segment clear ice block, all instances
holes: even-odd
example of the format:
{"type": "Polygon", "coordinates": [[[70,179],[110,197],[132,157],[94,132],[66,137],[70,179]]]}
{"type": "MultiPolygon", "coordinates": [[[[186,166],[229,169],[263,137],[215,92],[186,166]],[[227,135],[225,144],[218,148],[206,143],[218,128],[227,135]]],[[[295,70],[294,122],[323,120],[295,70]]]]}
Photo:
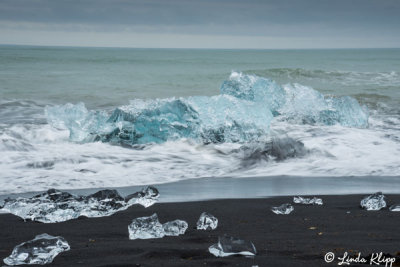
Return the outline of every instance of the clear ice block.
{"type": "Polygon", "coordinates": [[[156,213],[154,213],[154,214],[148,217],[141,217],[133,219],[132,223],[128,226],[129,235],[129,239],[133,240],[136,239],[144,239],[161,238],[165,236],[163,225],[159,222],[158,217],[156,213]]]}
{"type": "Polygon", "coordinates": [[[295,196],[293,200],[293,202],[298,204],[313,205],[323,205],[323,202],[321,198],[314,197],[312,198],[306,198],[299,196],[295,196]]]}
{"type": "Polygon", "coordinates": [[[159,192],[155,187],[149,186],[140,191],[126,197],[125,200],[128,203],[135,204],[139,204],[145,207],[146,208],[151,206],[158,201],[159,196],[160,196],[159,192]]]}
{"type": "Polygon", "coordinates": [[[197,222],[197,229],[200,230],[212,230],[216,229],[218,224],[218,220],[216,217],[209,213],[205,212],[203,212],[197,222]]]}
{"type": "Polygon", "coordinates": [[[378,192],[376,193],[371,195],[361,200],[360,205],[363,208],[367,210],[381,210],[381,209],[386,207],[386,203],[384,199],[386,197],[381,193],[383,192],[378,192]]]}
{"type": "Polygon", "coordinates": [[[186,231],[188,227],[188,223],[182,220],[175,220],[163,224],[163,228],[166,236],[176,236],[183,235],[186,231]]]}
{"type": "Polygon", "coordinates": [[[276,214],[288,215],[289,214],[294,210],[294,207],[290,204],[286,203],[276,207],[272,207],[271,210],[276,214]]]}
{"type": "Polygon", "coordinates": [[[218,243],[213,245],[209,247],[209,252],[217,257],[224,257],[233,255],[254,256],[257,254],[256,249],[253,243],[252,242],[243,240],[229,236],[225,235],[223,236],[218,238],[218,243]]]}
{"type": "Polygon", "coordinates": [[[141,191],[131,195],[124,199],[116,190],[101,190],[93,194],[86,196],[76,196],[69,193],[53,189],[49,189],[47,192],[28,198],[6,199],[2,210],[9,212],[22,218],[25,220],[29,220],[47,223],[61,222],[78,218],[79,216],[94,217],[98,217],[109,216],[119,211],[124,210],[135,204],[139,204],[148,207],[155,203],[158,199],[159,193],[157,189],[153,187],[147,187],[141,191]]]}
{"type": "Polygon", "coordinates": [[[51,263],[53,260],[59,253],[70,250],[70,247],[68,243],[64,238],[59,236],[55,237],[47,234],[40,234],[42,235],[37,235],[34,239],[20,244],[15,247],[12,252],[11,255],[3,260],[5,264],[10,265],[35,264],[39,264],[41,265],[51,263]]]}

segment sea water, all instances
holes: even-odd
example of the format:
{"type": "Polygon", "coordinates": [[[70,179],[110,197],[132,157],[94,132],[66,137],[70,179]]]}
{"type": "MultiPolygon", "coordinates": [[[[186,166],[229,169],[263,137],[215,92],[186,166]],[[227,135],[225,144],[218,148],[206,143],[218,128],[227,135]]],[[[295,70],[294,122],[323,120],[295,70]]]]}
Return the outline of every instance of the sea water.
{"type": "Polygon", "coordinates": [[[326,177],[363,176],[395,176],[400,174],[400,49],[322,50],[209,50],[163,49],[87,48],[0,46],[0,194],[46,190],[51,187],[67,189],[131,186],[169,182],[204,177],[248,177],[285,175],[326,177]],[[271,149],[292,150],[296,148],[293,144],[302,144],[304,153],[283,152],[291,156],[282,160],[269,153],[271,149]],[[273,140],[290,140],[289,145],[273,140]]]}

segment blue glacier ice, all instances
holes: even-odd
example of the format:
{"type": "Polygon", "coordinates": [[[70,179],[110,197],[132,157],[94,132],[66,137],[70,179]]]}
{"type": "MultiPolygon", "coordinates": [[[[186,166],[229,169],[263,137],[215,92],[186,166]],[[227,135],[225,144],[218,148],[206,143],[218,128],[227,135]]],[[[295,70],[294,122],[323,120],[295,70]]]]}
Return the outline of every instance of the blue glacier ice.
{"type": "Polygon", "coordinates": [[[46,107],[45,112],[49,124],[58,129],[68,129],[70,132],[70,139],[77,142],[92,141],[88,139],[91,133],[107,132],[106,123],[108,116],[104,111],[97,112],[93,111],[88,111],[83,103],[79,103],[75,105],[69,103],[64,105],[58,106],[46,107]]]}
{"type": "Polygon", "coordinates": [[[117,108],[108,117],[102,112],[88,111],[82,103],[76,105],[68,104],[63,106],[47,107],[46,112],[49,123],[57,128],[70,130],[70,140],[79,142],[98,141],[130,145],[152,143],[157,143],[184,138],[190,138],[204,143],[241,142],[256,140],[263,137],[268,133],[270,123],[273,117],[268,107],[261,103],[240,99],[227,95],[219,95],[210,97],[200,96],[185,98],[177,98],[144,100],[138,99],[133,101],[128,105],[117,108]]]}
{"type": "Polygon", "coordinates": [[[263,104],[268,106],[271,111],[275,116],[279,115],[278,110],[286,103],[285,93],[284,89],[272,80],[260,77],[253,75],[248,75],[241,73],[236,72],[232,72],[228,80],[224,81],[220,89],[221,94],[226,95],[231,95],[237,98],[257,102],[262,102],[263,104]]]}
{"type": "Polygon", "coordinates": [[[99,141],[125,145],[131,145],[153,143],[160,143],[187,138],[203,143],[244,142],[263,141],[269,132],[269,127],[273,119],[303,124],[330,125],[338,124],[350,127],[368,127],[368,112],[354,98],[346,96],[342,97],[326,96],[309,87],[297,84],[281,86],[269,79],[236,72],[232,72],[228,80],[222,83],[220,95],[212,96],[195,96],[183,98],[152,99],[148,100],[138,99],[131,101],[129,105],[122,106],[117,108],[109,114],[104,111],[88,111],[83,103],[46,107],[46,113],[49,124],[56,128],[69,130],[71,140],[77,142],[88,142],[99,141]]]}
{"type": "Polygon", "coordinates": [[[289,84],[282,86],[271,80],[253,75],[248,75],[236,72],[232,72],[228,80],[223,83],[221,87],[221,94],[231,95],[235,97],[257,102],[261,102],[269,107],[274,116],[286,120],[306,124],[312,124],[331,125],[338,124],[349,127],[368,127],[368,111],[358,103],[356,99],[348,96],[337,97],[335,96],[325,96],[321,93],[309,87],[298,84],[289,84]]]}

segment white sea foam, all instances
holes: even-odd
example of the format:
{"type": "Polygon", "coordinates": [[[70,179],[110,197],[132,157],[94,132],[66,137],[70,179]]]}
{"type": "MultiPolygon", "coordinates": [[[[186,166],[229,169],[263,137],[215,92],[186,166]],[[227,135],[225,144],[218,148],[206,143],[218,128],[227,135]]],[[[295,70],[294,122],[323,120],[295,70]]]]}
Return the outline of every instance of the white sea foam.
{"type": "MultiPolygon", "coordinates": [[[[374,116],[370,120],[370,127],[366,129],[348,128],[341,126],[317,126],[293,124],[286,122],[274,121],[271,127],[271,135],[280,136],[287,136],[303,142],[309,153],[303,157],[286,159],[282,161],[266,161],[261,159],[251,166],[243,166],[243,155],[236,152],[240,145],[229,143],[203,145],[184,139],[176,141],[150,145],[137,149],[121,147],[99,142],[81,144],[70,142],[68,131],[55,129],[46,124],[18,124],[0,131],[0,194],[45,190],[52,187],[68,189],[138,185],[161,183],[202,177],[298,175],[303,176],[363,176],[367,175],[384,176],[398,175],[400,171],[400,142],[397,138],[398,128],[383,127],[382,119],[374,116]]],[[[398,125],[398,117],[389,117],[386,119],[398,125]]]]}

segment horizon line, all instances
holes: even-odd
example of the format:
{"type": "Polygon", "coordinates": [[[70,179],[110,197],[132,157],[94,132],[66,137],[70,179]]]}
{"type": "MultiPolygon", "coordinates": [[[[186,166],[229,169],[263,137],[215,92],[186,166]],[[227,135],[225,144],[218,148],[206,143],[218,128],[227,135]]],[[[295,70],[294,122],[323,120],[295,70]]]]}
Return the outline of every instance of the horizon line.
{"type": "Polygon", "coordinates": [[[108,48],[113,49],[111,48],[126,49],[153,49],[176,50],[180,49],[183,50],[360,50],[381,49],[400,49],[400,47],[320,47],[298,48],[225,48],[217,47],[213,48],[195,47],[137,47],[131,46],[133,47],[127,46],[98,46],[72,45],[74,46],[68,45],[46,45],[24,44],[20,44],[0,43],[0,46],[8,46],[31,47],[46,47],[51,48],[49,47],[56,48],[104,48],[104,49],[108,48]]]}

